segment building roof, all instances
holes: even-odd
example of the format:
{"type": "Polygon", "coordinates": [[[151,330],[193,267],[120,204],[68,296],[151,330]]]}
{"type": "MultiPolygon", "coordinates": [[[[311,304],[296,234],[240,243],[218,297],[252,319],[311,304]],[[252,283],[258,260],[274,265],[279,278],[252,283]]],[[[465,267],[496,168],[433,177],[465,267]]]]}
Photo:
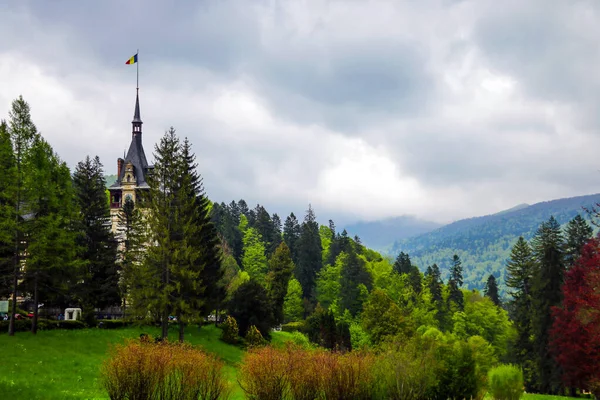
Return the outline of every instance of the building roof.
{"type": "MultiPolygon", "coordinates": [[[[142,122],[140,116],[139,97],[139,93],[136,93],[136,100],[134,113],[134,117],[132,123],[132,139],[128,150],[124,160],[124,164],[130,162],[133,164],[137,187],[143,188],[147,188],[149,187],[146,181],[146,177],[149,165],[147,161],[142,143],[142,122]]],[[[125,168],[123,168],[116,181],[110,188],[116,189],[121,188],[121,181],[125,173],[125,168]]]]}

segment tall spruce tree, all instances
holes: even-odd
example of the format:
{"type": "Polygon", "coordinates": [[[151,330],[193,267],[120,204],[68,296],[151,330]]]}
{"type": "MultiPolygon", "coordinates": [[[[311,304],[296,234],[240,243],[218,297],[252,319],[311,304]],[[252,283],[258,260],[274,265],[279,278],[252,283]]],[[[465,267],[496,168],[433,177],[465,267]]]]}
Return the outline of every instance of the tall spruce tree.
{"type": "Polygon", "coordinates": [[[527,390],[532,390],[535,370],[533,363],[534,358],[532,340],[532,326],[531,322],[532,310],[532,288],[535,263],[531,247],[523,237],[520,237],[513,247],[509,258],[506,265],[506,284],[508,288],[508,293],[512,298],[510,306],[512,317],[517,334],[515,345],[515,352],[517,361],[523,370],[527,390]]]}
{"type": "Polygon", "coordinates": [[[14,336],[15,330],[15,317],[16,313],[18,284],[21,270],[21,261],[22,249],[21,244],[24,240],[23,221],[23,217],[27,212],[21,209],[25,202],[28,192],[27,188],[24,183],[24,179],[27,174],[27,161],[30,149],[34,141],[38,137],[37,129],[31,118],[30,108],[27,102],[21,96],[12,102],[12,106],[9,112],[8,132],[13,146],[16,173],[13,202],[15,222],[13,226],[14,231],[12,233],[13,240],[12,269],[12,306],[10,311],[9,336],[14,336]]]}
{"type": "Polygon", "coordinates": [[[365,262],[358,254],[352,246],[344,259],[341,271],[340,284],[340,298],[342,310],[348,310],[353,317],[362,310],[363,303],[367,300],[368,292],[372,287],[372,275],[367,271],[365,262]]]}
{"type": "Polygon", "coordinates": [[[283,238],[291,253],[292,259],[296,265],[298,262],[298,245],[300,237],[301,232],[301,228],[297,219],[293,212],[286,218],[284,223],[283,234],[283,238]]]}
{"type": "Polygon", "coordinates": [[[200,253],[195,263],[200,272],[199,277],[201,283],[198,292],[201,303],[201,315],[205,316],[214,310],[218,312],[226,295],[225,285],[220,284],[225,273],[222,267],[223,256],[217,230],[210,218],[210,202],[205,192],[201,176],[197,171],[197,165],[195,161],[195,156],[191,149],[191,145],[185,137],[182,149],[182,158],[184,170],[184,183],[189,180],[188,191],[188,196],[192,202],[191,219],[195,227],[194,234],[190,239],[191,246],[200,253]]]}
{"type": "Polygon", "coordinates": [[[147,273],[141,291],[145,300],[145,307],[159,317],[161,325],[161,334],[163,339],[168,336],[168,324],[169,316],[174,310],[171,291],[174,280],[172,273],[175,265],[178,261],[176,255],[183,247],[181,241],[183,237],[182,226],[178,226],[177,216],[179,203],[178,194],[180,182],[183,169],[180,156],[181,148],[180,142],[172,127],[161,139],[155,147],[155,168],[152,175],[148,179],[150,187],[150,209],[148,215],[148,222],[150,233],[150,244],[145,260],[147,273]]]}
{"type": "Polygon", "coordinates": [[[560,305],[562,298],[561,288],[563,283],[565,269],[564,258],[564,239],[562,235],[560,226],[553,216],[548,221],[541,224],[532,240],[534,256],[537,262],[532,289],[532,308],[533,312],[532,325],[532,331],[534,339],[534,350],[536,357],[538,380],[539,385],[538,390],[544,393],[557,394],[561,388],[560,370],[549,349],[549,335],[552,324],[552,307],[560,305]]]}
{"type": "Polygon", "coordinates": [[[2,179],[0,179],[0,297],[5,299],[11,292],[11,286],[13,271],[14,241],[14,236],[16,225],[15,203],[17,175],[15,159],[12,144],[5,121],[0,121],[0,171],[2,171],[2,179]]]}
{"type": "Polygon", "coordinates": [[[407,274],[411,272],[412,266],[411,261],[409,255],[404,253],[405,252],[400,252],[400,253],[397,257],[393,265],[393,270],[399,274],[407,274]]]}
{"type": "Polygon", "coordinates": [[[109,204],[106,199],[106,182],[99,157],[91,158],[87,155],[84,160],[79,162],[73,175],[73,186],[76,194],[75,198],[81,214],[80,221],[81,228],[78,243],[81,250],[81,258],[85,264],[85,273],[78,291],[83,307],[84,316],[90,323],[94,318],[94,309],[120,305],[119,274],[117,266],[117,242],[111,230],[111,220],[109,204]]]}
{"type": "Polygon", "coordinates": [[[24,199],[28,213],[24,223],[27,241],[27,260],[21,285],[24,290],[33,296],[33,314],[31,331],[34,335],[37,331],[38,311],[40,302],[64,305],[65,300],[81,275],[78,272],[76,258],[77,254],[76,239],[77,232],[74,228],[75,214],[74,196],[69,169],[66,164],[59,159],[50,146],[43,138],[37,137],[31,147],[28,162],[28,173],[23,182],[28,189],[28,196],[24,199]]]}
{"type": "Polygon", "coordinates": [[[286,244],[282,242],[278,247],[268,263],[269,271],[266,278],[267,284],[267,289],[272,306],[275,322],[279,324],[283,322],[284,318],[284,311],[283,307],[288,288],[288,285],[293,273],[294,266],[289,249],[286,244]]]}
{"type": "MultiPolygon", "coordinates": [[[[145,245],[147,241],[147,230],[142,212],[135,204],[133,200],[128,197],[119,211],[117,225],[118,257],[122,274],[122,278],[120,284],[121,298],[124,299],[123,306],[139,307],[144,301],[140,299],[138,290],[144,286],[139,285],[145,278],[141,269],[143,266],[145,245]]],[[[141,314],[144,312],[143,307],[135,314],[141,314]]]]}
{"type": "Polygon", "coordinates": [[[567,267],[572,266],[580,255],[582,247],[592,238],[593,232],[592,228],[579,214],[567,224],[565,234],[565,263],[567,267]]]}
{"type": "Polygon", "coordinates": [[[461,288],[463,283],[462,270],[462,264],[458,255],[454,254],[452,262],[452,265],[450,269],[450,276],[448,282],[449,293],[448,302],[453,302],[456,306],[459,311],[464,311],[464,299],[463,294],[461,288]]]}
{"type": "Polygon", "coordinates": [[[488,277],[484,290],[484,295],[492,300],[492,301],[496,306],[500,306],[501,304],[499,296],[499,292],[495,276],[491,273],[488,277]]]}
{"type": "Polygon", "coordinates": [[[298,242],[298,260],[295,271],[296,277],[300,283],[305,297],[312,301],[315,296],[315,285],[317,273],[322,269],[322,247],[319,229],[315,214],[310,204],[301,229],[301,233],[298,242]]]}

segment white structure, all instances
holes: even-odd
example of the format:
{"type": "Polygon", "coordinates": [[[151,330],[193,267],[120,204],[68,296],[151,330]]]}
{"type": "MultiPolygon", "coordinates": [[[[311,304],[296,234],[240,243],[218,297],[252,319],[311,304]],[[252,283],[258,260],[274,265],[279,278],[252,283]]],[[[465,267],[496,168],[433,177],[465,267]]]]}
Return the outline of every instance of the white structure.
{"type": "Polygon", "coordinates": [[[66,308],[64,314],[65,318],[63,319],[68,320],[77,320],[81,319],[81,316],[82,312],[81,308],[66,308]]]}

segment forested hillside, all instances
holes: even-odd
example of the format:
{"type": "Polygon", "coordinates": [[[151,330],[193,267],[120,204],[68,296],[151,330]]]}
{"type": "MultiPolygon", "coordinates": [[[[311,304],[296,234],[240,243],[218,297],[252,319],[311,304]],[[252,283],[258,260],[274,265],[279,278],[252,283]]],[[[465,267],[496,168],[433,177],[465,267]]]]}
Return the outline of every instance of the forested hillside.
{"type": "Polygon", "coordinates": [[[368,247],[377,250],[382,250],[392,244],[394,240],[399,240],[423,234],[429,232],[442,226],[442,224],[417,218],[418,217],[407,215],[385,219],[380,221],[364,222],[358,222],[345,227],[349,234],[359,236],[364,244],[368,247]]]}
{"type": "Polygon", "coordinates": [[[554,200],[523,207],[523,205],[492,215],[461,220],[425,234],[410,238],[396,241],[389,252],[394,257],[401,251],[410,255],[412,261],[424,271],[428,265],[437,264],[442,272],[442,277],[447,278],[453,255],[458,254],[463,262],[465,285],[470,288],[483,288],[489,275],[494,274],[500,283],[504,285],[505,263],[512,247],[521,235],[527,240],[532,237],[539,225],[551,216],[555,217],[559,224],[564,225],[578,214],[588,218],[584,209],[600,201],[600,194],[554,200]]]}

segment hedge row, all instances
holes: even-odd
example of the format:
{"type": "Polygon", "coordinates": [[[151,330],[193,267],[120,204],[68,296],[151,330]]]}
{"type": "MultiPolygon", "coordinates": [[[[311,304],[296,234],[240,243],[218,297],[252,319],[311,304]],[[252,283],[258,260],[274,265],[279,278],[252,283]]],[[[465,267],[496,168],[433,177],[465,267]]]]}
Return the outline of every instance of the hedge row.
{"type": "MultiPolygon", "coordinates": [[[[86,325],[82,321],[65,320],[59,321],[42,319],[38,319],[38,330],[45,330],[64,329],[69,330],[86,328],[86,325]]],[[[21,320],[15,320],[15,332],[21,332],[30,331],[32,321],[29,319],[25,319],[21,320]]],[[[8,332],[9,325],[9,321],[0,321],[0,332],[8,332]]]]}

